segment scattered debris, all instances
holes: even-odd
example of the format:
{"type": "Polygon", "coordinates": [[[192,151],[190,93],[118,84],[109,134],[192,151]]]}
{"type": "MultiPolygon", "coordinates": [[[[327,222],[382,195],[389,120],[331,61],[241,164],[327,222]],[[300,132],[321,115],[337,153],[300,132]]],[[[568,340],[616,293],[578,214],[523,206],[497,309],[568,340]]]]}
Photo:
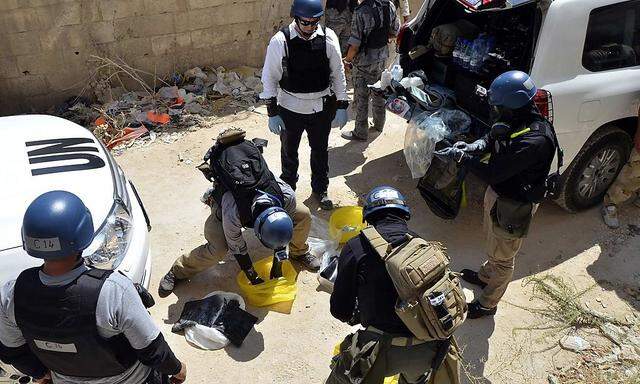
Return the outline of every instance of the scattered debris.
{"type": "MultiPolygon", "coordinates": [[[[147,145],[155,140],[158,134],[163,143],[172,143],[179,139],[181,132],[192,127],[200,126],[204,117],[211,116],[215,117],[236,113],[241,110],[255,110],[254,106],[258,101],[258,95],[262,90],[262,84],[259,77],[261,70],[244,66],[228,71],[222,66],[215,69],[195,67],[181,73],[173,73],[165,78],[133,68],[121,59],[114,59],[92,56],[92,62],[96,65],[95,75],[82,92],[92,90],[98,102],[92,104],[87,98],[79,96],[70,98],[50,112],[86,127],[111,148],[122,146],[130,147],[138,145],[131,142],[145,141],[141,145],[147,145]],[[137,90],[128,90],[126,84],[133,84],[137,90]],[[152,140],[146,140],[152,132],[156,134],[152,140]]],[[[117,154],[123,150],[118,147],[117,154]]]]}
{"type": "MultiPolygon", "coordinates": [[[[580,291],[556,275],[532,276],[524,284],[533,286],[533,297],[543,303],[543,307],[533,308],[522,308],[545,318],[545,323],[539,327],[525,328],[532,330],[561,330],[570,329],[574,332],[581,328],[597,329],[601,335],[612,341],[610,345],[604,345],[599,341],[594,347],[586,340],[575,335],[565,336],[559,341],[561,348],[580,353],[580,359],[575,366],[559,367],[547,377],[550,384],[554,378],[556,383],[581,383],[600,384],[619,383],[628,384],[640,382],[640,333],[635,321],[629,321],[629,316],[625,316],[625,320],[619,320],[613,316],[596,311],[581,303],[585,294],[591,291],[593,287],[580,291]]],[[[595,301],[602,304],[602,298],[594,297],[595,301]]]]}
{"type": "Polygon", "coordinates": [[[565,336],[560,339],[559,343],[562,348],[568,350],[575,352],[580,352],[591,348],[590,343],[586,340],[578,336],[565,336]]]}

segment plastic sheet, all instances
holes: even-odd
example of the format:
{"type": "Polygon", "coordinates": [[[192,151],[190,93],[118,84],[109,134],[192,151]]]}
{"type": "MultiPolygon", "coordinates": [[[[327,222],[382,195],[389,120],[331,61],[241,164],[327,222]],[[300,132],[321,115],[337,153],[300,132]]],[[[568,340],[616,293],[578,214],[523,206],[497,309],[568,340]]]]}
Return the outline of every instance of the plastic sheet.
{"type": "Polygon", "coordinates": [[[295,299],[297,294],[297,287],[296,283],[297,275],[296,271],[289,261],[283,261],[282,266],[283,277],[275,279],[269,279],[271,268],[273,261],[273,257],[266,257],[254,263],[254,267],[258,274],[266,282],[254,286],[250,284],[244,272],[240,271],[237,276],[237,282],[240,287],[240,289],[248,304],[257,307],[263,307],[286,302],[292,303],[295,299]]]}
{"type": "Polygon", "coordinates": [[[245,305],[244,300],[239,294],[219,291],[216,291],[209,294],[200,300],[186,303],[179,321],[172,328],[172,332],[179,332],[183,330],[187,341],[191,344],[201,349],[208,350],[215,350],[224,348],[230,343],[229,339],[222,333],[223,328],[215,323],[221,312],[225,300],[235,300],[238,304],[239,308],[244,309],[245,305]],[[198,324],[197,319],[202,322],[208,324],[198,324]],[[198,305],[203,302],[207,303],[204,306],[198,305]]]}
{"type": "Polygon", "coordinates": [[[405,139],[404,152],[405,158],[414,179],[422,178],[426,173],[430,166],[434,155],[436,144],[450,134],[449,130],[437,113],[431,114],[424,112],[412,117],[406,130],[405,139]]]}

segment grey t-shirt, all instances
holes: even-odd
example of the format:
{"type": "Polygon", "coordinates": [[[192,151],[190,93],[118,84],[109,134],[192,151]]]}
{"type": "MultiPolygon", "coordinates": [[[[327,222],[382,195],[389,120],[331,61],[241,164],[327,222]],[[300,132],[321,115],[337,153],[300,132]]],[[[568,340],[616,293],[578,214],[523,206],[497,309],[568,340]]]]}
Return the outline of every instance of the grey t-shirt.
{"type": "MultiPolygon", "coordinates": [[[[348,41],[348,45],[360,46],[372,32],[375,26],[375,20],[368,11],[365,11],[364,7],[360,6],[354,11],[351,28],[351,35],[348,41]]],[[[389,56],[389,49],[387,44],[384,47],[376,49],[366,49],[363,47],[360,48],[353,63],[358,66],[365,66],[380,62],[384,62],[389,56]]],[[[389,18],[390,28],[390,34],[396,36],[400,28],[400,24],[397,17],[395,5],[390,0],[389,4],[390,8],[389,18]]],[[[383,8],[379,7],[373,9],[379,11],[380,17],[384,17],[383,8]]]]}
{"type": "MultiPolygon", "coordinates": [[[[134,349],[143,349],[148,346],[159,336],[160,332],[144,306],[132,282],[125,276],[119,273],[113,273],[104,283],[98,299],[96,311],[96,321],[98,332],[103,338],[109,338],[123,334],[134,349]]],[[[0,290],[0,342],[9,348],[17,348],[27,343],[16,323],[14,308],[14,294],[15,280],[6,283],[0,290]]],[[[137,362],[129,369],[120,375],[102,378],[86,378],[65,376],[52,371],[53,383],[78,384],[141,384],[151,372],[151,368],[137,362]]],[[[70,283],[88,269],[84,264],[66,274],[54,277],[47,275],[40,271],[40,279],[43,284],[49,286],[62,286],[70,283]]]]}

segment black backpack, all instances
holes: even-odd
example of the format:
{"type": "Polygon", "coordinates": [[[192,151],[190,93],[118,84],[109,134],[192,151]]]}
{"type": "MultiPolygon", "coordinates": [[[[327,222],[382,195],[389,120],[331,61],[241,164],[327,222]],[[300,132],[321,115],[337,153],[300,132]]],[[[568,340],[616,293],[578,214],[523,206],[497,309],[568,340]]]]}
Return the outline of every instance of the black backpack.
{"type": "Polygon", "coordinates": [[[258,190],[270,193],[284,201],[284,197],[281,189],[263,157],[259,148],[251,141],[244,140],[228,144],[218,144],[212,148],[210,159],[210,165],[217,183],[223,187],[226,191],[230,191],[235,198],[242,223],[245,227],[253,227],[253,219],[251,211],[251,206],[258,190]]]}

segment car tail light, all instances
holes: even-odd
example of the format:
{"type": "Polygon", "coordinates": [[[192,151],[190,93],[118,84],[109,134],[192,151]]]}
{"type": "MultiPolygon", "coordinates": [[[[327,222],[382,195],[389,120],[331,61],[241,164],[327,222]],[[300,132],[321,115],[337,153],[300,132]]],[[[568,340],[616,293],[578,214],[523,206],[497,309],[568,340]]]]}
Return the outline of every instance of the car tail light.
{"type": "Polygon", "coordinates": [[[534,101],[540,112],[543,116],[553,123],[553,102],[551,93],[543,89],[539,89],[534,97],[534,101]]]}
{"type": "Polygon", "coordinates": [[[405,33],[408,28],[408,23],[407,25],[406,23],[401,26],[398,34],[396,40],[396,51],[399,51],[401,45],[403,40],[404,36],[405,33]]]}

